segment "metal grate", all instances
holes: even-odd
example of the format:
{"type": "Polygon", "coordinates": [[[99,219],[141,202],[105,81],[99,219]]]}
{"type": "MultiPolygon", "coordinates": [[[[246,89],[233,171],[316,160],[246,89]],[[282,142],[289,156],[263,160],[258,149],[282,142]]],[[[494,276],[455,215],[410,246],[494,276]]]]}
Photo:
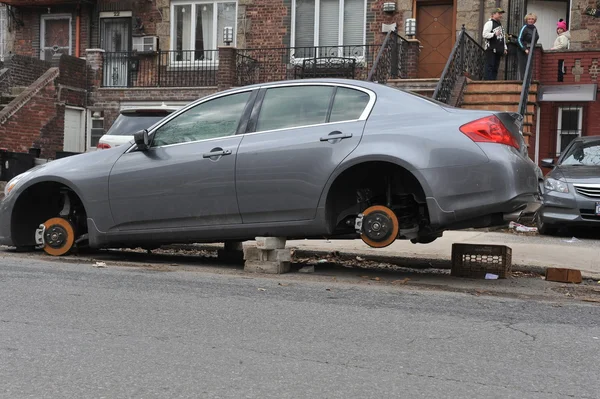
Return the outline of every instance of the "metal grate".
{"type": "Polygon", "coordinates": [[[596,199],[600,199],[600,185],[597,184],[593,185],[579,184],[574,184],[575,189],[577,193],[583,196],[596,199]]]}
{"type": "Polygon", "coordinates": [[[512,270],[512,248],[501,245],[452,244],[452,264],[451,275],[458,277],[483,278],[486,273],[496,274],[501,278],[505,278],[509,277],[512,270]]]}

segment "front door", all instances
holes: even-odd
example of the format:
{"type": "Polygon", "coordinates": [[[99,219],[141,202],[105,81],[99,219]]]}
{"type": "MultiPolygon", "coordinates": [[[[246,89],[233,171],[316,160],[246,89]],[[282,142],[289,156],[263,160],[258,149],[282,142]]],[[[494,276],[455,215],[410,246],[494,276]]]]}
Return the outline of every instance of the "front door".
{"type": "Polygon", "coordinates": [[[68,14],[44,14],[41,18],[41,29],[40,58],[44,60],[51,61],[54,54],[71,54],[71,16],[68,14]]]}
{"type": "Polygon", "coordinates": [[[556,25],[559,19],[567,20],[569,10],[568,7],[569,3],[562,1],[531,0],[527,2],[527,13],[533,13],[537,15],[536,27],[540,37],[539,41],[546,50],[551,48],[557,35],[556,32],[556,25]]]}
{"type": "Polygon", "coordinates": [[[108,87],[127,87],[129,79],[129,66],[131,46],[131,18],[125,17],[120,18],[101,18],[101,48],[105,50],[104,61],[104,67],[103,86],[108,87]]]}
{"type": "Polygon", "coordinates": [[[454,33],[453,20],[453,3],[444,4],[418,3],[417,14],[417,34],[416,38],[419,39],[422,46],[419,57],[418,78],[440,78],[446,63],[452,50],[454,33]]]}
{"type": "Polygon", "coordinates": [[[66,108],[65,110],[64,125],[64,139],[63,150],[69,152],[85,152],[85,141],[84,112],[82,109],[66,108]]]}
{"type": "Polygon", "coordinates": [[[357,146],[361,139],[367,113],[365,110],[371,102],[371,96],[364,91],[340,87],[307,85],[273,88],[266,90],[262,105],[256,121],[252,120],[250,125],[256,124],[254,133],[245,135],[238,152],[236,170],[236,187],[243,223],[257,223],[310,220],[314,219],[321,194],[328,180],[335,169],[357,146]]]}
{"type": "Polygon", "coordinates": [[[144,231],[162,229],[188,229],[200,226],[226,225],[241,223],[235,188],[235,169],[237,150],[243,136],[234,134],[252,92],[248,91],[206,101],[177,115],[152,133],[152,147],[146,151],[135,151],[123,154],[113,167],[109,181],[109,199],[115,227],[122,231],[144,231]]]}

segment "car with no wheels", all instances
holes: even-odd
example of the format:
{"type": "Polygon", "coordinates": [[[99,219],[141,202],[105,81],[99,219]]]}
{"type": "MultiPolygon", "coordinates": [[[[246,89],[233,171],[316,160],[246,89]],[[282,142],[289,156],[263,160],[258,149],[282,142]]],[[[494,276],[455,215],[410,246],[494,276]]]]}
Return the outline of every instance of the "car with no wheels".
{"type": "Polygon", "coordinates": [[[521,131],[521,117],[512,113],[456,109],[417,95],[374,83],[351,80],[314,79],[248,86],[214,94],[192,103],[162,120],[148,131],[136,132],[134,144],[56,160],[33,169],[9,182],[0,209],[0,244],[26,248],[38,245],[51,255],[67,254],[77,243],[87,241],[91,247],[153,247],[173,243],[239,241],[265,235],[292,238],[362,238],[370,247],[385,247],[400,238],[423,244],[435,240],[444,230],[497,225],[539,206],[538,189],[542,173],[530,159],[521,131]]]}

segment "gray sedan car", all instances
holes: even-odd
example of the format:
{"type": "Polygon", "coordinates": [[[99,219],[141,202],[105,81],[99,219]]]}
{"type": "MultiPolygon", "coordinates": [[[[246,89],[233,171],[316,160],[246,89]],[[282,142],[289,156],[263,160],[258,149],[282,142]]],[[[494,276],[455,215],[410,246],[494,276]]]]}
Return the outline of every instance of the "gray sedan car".
{"type": "Polygon", "coordinates": [[[543,201],[543,206],[539,212],[537,222],[539,232],[543,234],[555,234],[559,228],[571,226],[595,226],[600,227],[600,136],[588,136],[573,140],[555,164],[552,158],[541,161],[543,166],[555,168],[546,177],[544,184],[543,201]]]}
{"type": "Polygon", "coordinates": [[[384,247],[400,237],[427,244],[447,230],[501,224],[538,204],[538,190],[541,174],[528,156],[517,114],[456,109],[404,91],[363,81],[316,79],[247,86],[205,97],[168,116],[149,130],[137,133],[131,144],[54,161],[26,172],[7,184],[6,195],[0,206],[0,244],[29,248],[41,245],[51,255],[64,255],[79,242],[87,241],[91,247],[155,247],[170,243],[234,241],[252,239],[257,236],[278,236],[290,238],[359,237],[373,247],[384,247]]]}

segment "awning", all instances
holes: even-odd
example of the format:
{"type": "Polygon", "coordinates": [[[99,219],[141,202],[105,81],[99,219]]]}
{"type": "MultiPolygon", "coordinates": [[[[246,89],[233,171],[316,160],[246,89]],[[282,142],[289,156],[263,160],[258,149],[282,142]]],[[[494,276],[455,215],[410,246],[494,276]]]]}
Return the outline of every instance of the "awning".
{"type": "Polygon", "coordinates": [[[545,85],[541,86],[540,93],[538,99],[540,101],[569,102],[570,101],[574,102],[595,101],[597,92],[597,84],[582,84],[578,85],[545,85]]]}

